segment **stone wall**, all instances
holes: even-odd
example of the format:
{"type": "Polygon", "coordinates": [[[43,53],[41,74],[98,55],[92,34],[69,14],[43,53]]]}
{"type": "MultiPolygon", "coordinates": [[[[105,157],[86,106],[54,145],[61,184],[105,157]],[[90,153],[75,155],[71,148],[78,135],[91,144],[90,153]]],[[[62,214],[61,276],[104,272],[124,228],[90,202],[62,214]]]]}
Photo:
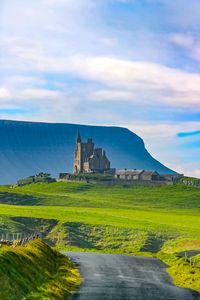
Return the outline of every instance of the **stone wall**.
{"type": "Polygon", "coordinates": [[[193,186],[200,186],[200,180],[183,180],[182,183],[186,185],[193,186]]]}

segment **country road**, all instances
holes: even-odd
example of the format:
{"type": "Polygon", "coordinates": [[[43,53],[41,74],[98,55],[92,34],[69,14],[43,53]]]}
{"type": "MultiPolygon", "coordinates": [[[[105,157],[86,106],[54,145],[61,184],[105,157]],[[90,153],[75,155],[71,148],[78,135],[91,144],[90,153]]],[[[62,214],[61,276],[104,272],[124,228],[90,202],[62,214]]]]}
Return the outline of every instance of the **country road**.
{"type": "Polygon", "coordinates": [[[61,252],[65,254],[78,265],[80,270],[83,281],[78,292],[73,296],[72,300],[191,300],[200,299],[198,293],[188,289],[179,288],[173,285],[168,274],[166,272],[166,265],[160,261],[155,259],[149,258],[120,255],[85,253],[61,252]]]}

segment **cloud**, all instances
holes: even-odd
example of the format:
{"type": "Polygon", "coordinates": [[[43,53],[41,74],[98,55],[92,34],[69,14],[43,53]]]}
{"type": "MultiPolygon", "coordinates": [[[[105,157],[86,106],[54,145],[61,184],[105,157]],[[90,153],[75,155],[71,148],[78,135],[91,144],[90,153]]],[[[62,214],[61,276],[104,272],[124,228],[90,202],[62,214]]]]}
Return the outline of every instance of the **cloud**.
{"type": "Polygon", "coordinates": [[[125,101],[134,101],[134,97],[132,92],[119,90],[100,90],[98,91],[92,92],[89,96],[88,95],[89,99],[97,101],[120,101],[118,102],[125,101]]]}
{"type": "Polygon", "coordinates": [[[189,50],[192,46],[193,48],[194,41],[192,36],[189,36],[184,34],[178,33],[176,33],[171,35],[170,41],[175,44],[182,47],[189,48],[189,50]]]}
{"type": "Polygon", "coordinates": [[[174,25],[178,28],[183,29],[188,29],[186,30],[192,29],[196,30],[200,24],[200,2],[197,0],[176,0],[172,1],[168,0],[146,0],[147,2],[156,4],[160,4],[164,6],[165,18],[167,18],[169,25],[174,25]]]}
{"type": "Polygon", "coordinates": [[[16,95],[16,99],[25,100],[23,101],[37,100],[41,100],[46,101],[50,100],[59,101],[63,96],[61,92],[59,91],[50,90],[40,89],[26,89],[20,92],[16,95]]]}
{"type": "Polygon", "coordinates": [[[0,86],[0,99],[8,99],[10,96],[9,91],[5,88],[1,88],[0,86]]]}
{"type": "Polygon", "coordinates": [[[92,57],[74,56],[69,59],[66,70],[71,73],[82,78],[102,83],[109,87],[117,88],[118,92],[115,90],[99,91],[93,96],[99,100],[101,95],[103,100],[111,100],[122,99],[124,95],[124,100],[133,100],[138,96],[140,100],[150,104],[164,103],[166,105],[174,107],[178,107],[182,106],[200,108],[200,74],[189,73],[173,68],[147,62],[130,61],[109,57],[92,57]],[[126,91],[119,91],[119,88],[126,89],[126,91]]]}
{"type": "MultiPolygon", "coordinates": [[[[178,173],[183,174],[186,176],[192,176],[190,177],[200,178],[200,163],[196,162],[198,163],[188,163],[182,164],[182,163],[176,166],[176,169],[178,173]]],[[[168,166],[171,167],[174,165],[169,163],[168,166]]]]}
{"type": "Polygon", "coordinates": [[[16,56],[15,60],[16,66],[25,71],[52,73],[65,74],[72,76],[78,80],[81,79],[104,85],[104,89],[99,90],[94,90],[88,95],[88,99],[92,100],[128,101],[134,103],[146,104],[151,106],[156,105],[164,105],[170,107],[183,107],[198,110],[200,110],[200,75],[197,73],[191,73],[162,65],[139,61],[123,60],[118,58],[112,57],[93,56],[75,55],[67,57],[59,57],[40,55],[32,51],[21,51],[19,50],[15,52],[16,56]]]}
{"type": "MultiPolygon", "coordinates": [[[[25,70],[32,69],[32,71],[55,73],[70,74],[75,77],[100,83],[110,88],[117,88],[120,93],[121,100],[123,91],[118,89],[126,89],[124,93],[125,99],[129,92],[129,100],[134,99],[140,95],[140,101],[150,102],[149,104],[163,103],[168,106],[177,107],[182,106],[200,108],[200,75],[197,73],[191,73],[157,64],[139,61],[132,61],[124,60],[112,57],[90,56],[76,55],[68,57],[48,57],[39,55],[30,51],[16,51],[16,67],[25,70]],[[134,95],[130,98],[130,92],[134,95]]],[[[116,91],[108,90],[106,96],[105,89],[104,92],[98,90],[98,94],[107,99],[109,94],[111,100],[116,99],[116,91]]]]}
{"type": "Polygon", "coordinates": [[[199,135],[200,134],[200,130],[196,130],[198,131],[186,132],[181,132],[177,134],[177,137],[186,137],[190,136],[199,135]]]}
{"type": "MultiPolygon", "coordinates": [[[[184,139],[180,139],[176,137],[176,132],[180,132],[186,128],[192,132],[196,128],[200,128],[200,122],[182,122],[178,123],[174,122],[145,122],[136,120],[131,123],[131,122],[125,124],[125,126],[143,138],[147,149],[154,157],[163,163],[170,168],[180,173],[183,173],[189,176],[200,176],[200,165],[199,148],[187,147],[187,145],[185,149],[185,143],[184,139]]],[[[191,143],[193,137],[191,135],[191,143]]]]}
{"type": "MultiPolygon", "coordinates": [[[[53,5],[54,8],[57,5],[62,5],[72,7],[75,5],[78,5],[76,4],[77,2],[79,6],[80,2],[81,1],[76,0],[78,1],[68,0],[42,0],[42,3],[46,5],[53,5]]],[[[81,0],[83,1],[85,0],[81,0]]]]}
{"type": "Polygon", "coordinates": [[[170,38],[171,43],[175,44],[175,45],[183,48],[188,51],[188,54],[194,59],[198,61],[200,60],[200,42],[194,36],[186,34],[178,33],[174,33],[176,34],[172,34],[170,38]]]}
{"type": "Polygon", "coordinates": [[[160,142],[162,139],[167,145],[168,141],[171,145],[172,140],[179,144],[179,146],[183,142],[181,139],[177,139],[177,132],[181,132],[182,131],[186,128],[192,132],[194,132],[194,129],[200,127],[200,121],[198,122],[178,122],[180,123],[174,122],[160,122],[151,121],[147,122],[141,121],[136,120],[135,122],[131,123],[126,123],[126,126],[143,137],[148,143],[148,145],[156,143],[156,148],[159,144],[159,146],[167,147],[160,142]]]}
{"type": "MultiPolygon", "coordinates": [[[[10,119],[12,114],[16,120],[28,120],[33,121],[62,122],[66,122],[66,120],[73,122],[73,116],[75,112],[76,103],[76,99],[71,97],[64,92],[63,93],[54,91],[35,89],[25,90],[16,92],[14,99],[12,93],[10,98],[5,101],[0,101],[0,119],[10,119]]],[[[77,116],[77,122],[79,117],[77,116]]]]}
{"type": "Polygon", "coordinates": [[[75,0],[77,1],[71,0],[42,0],[41,3],[47,6],[52,6],[53,8],[60,7],[65,7],[69,9],[77,9],[79,10],[83,8],[81,7],[88,7],[91,3],[92,5],[92,0],[75,0]]]}
{"type": "MultiPolygon", "coordinates": [[[[95,83],[101,87],[88,92],[88,101],[127,101],[143,105],[175,107],[182,107],[199,110],[200,84],[200,74],[190,73],[177,68],[168,67],[161,63],[153,63],[149,61],[132,59],[126,59],[120,55],[109,54],[99,55],[98,52],[107,52],[114,47],[122,48],[118,40],[117,32],[111,31],[100,30],[96,24],[92,27],[95,17],[91,17],[91,10],[96,17],[97,11],[94,7],[100,7],[100,2],[94,5],[90,0],[75,1],[67,0],[38,0],[28,6],[24,0],[18,0],[14,3],[8,0],[5,13],[6,19],[3,28],[8,34],[1,39],[1,45],[3,49],[1,66],[2,72],[22,73],[36,73],[39,78],[54,74],[73,77],[77,80],[82,79],[88,81],[88,85],[95,83]],[[15,32],[14,38],[7,36],[12,36],[11,32],[15,32]],[[103,45],[101,51],[97,48],[103,45]],[[85,6],[85,11],[81,8],[85,6]],[[31,35],[32,39],[27,38],[31,35]]],[[[173,36],[173,42],[188,46],[192,43],[191,38],[173,36]]],[[[168,5],[166,1],[157,1],[163,4],[168,5]]],[[[157,49],[161,38],[159,34],[159,43],[155,44],[157,49]]],[[[135,51],[135,44],[129,47],[135,51]]],[[[156,2],[153,0],[146,3],[156,2]]],[[[29,87],[34,89],[35,85],[29,87]]],[[[156,36],[152,32],[150,35],[156,36]]]]}

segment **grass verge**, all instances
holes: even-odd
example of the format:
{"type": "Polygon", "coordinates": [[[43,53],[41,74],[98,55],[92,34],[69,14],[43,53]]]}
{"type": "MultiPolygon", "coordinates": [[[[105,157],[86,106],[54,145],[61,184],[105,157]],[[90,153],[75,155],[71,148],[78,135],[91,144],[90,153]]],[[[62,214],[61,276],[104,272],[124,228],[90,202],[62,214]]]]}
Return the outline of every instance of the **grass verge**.
{"type": "Polygon", "coordinates": [[[31,300],[46,299],[59,300],[68,299],[72,294],[80,283],[80,279],[78,271],[74,265],[69,259],[58,252],[53,250],[41,240],[36,240],[31,242],[25,247],[18,247],[14,249],[10,247],[2,247],[0,250],[0,280],[1,284],[0,295],[0,299],[7,300],[31,300]]]}
{"type": "Polygon", "coordinates": [[[161,259],[165,263],[170,266],[167,270],[173,280],[175,285],[186,288],[189,288],[198,291],[200,291],[200,255],[193,256],[192,258],[186,258],[176,253],[171,254],[167,254],[163,252],[161,252],[157,254],[157,258],[161,259]]]}

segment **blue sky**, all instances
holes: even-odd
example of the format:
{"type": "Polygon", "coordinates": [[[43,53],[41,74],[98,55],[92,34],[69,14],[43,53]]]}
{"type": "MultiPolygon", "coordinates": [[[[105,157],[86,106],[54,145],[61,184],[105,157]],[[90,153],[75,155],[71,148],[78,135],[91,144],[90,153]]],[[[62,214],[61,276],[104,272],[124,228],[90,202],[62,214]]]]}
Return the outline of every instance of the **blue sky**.
{"type": "Polygon", "coordinates": [[[159,160],[175,170],[186,174],[200,177],[200,49],[200,4],[199,0],[87,0],[36,0],[32,1],[20,0],[1,0],[0,8],[0,118],[9,119],[106,125],[124,126],[138,134],[144,139],[147,149],[159,160]]]}

